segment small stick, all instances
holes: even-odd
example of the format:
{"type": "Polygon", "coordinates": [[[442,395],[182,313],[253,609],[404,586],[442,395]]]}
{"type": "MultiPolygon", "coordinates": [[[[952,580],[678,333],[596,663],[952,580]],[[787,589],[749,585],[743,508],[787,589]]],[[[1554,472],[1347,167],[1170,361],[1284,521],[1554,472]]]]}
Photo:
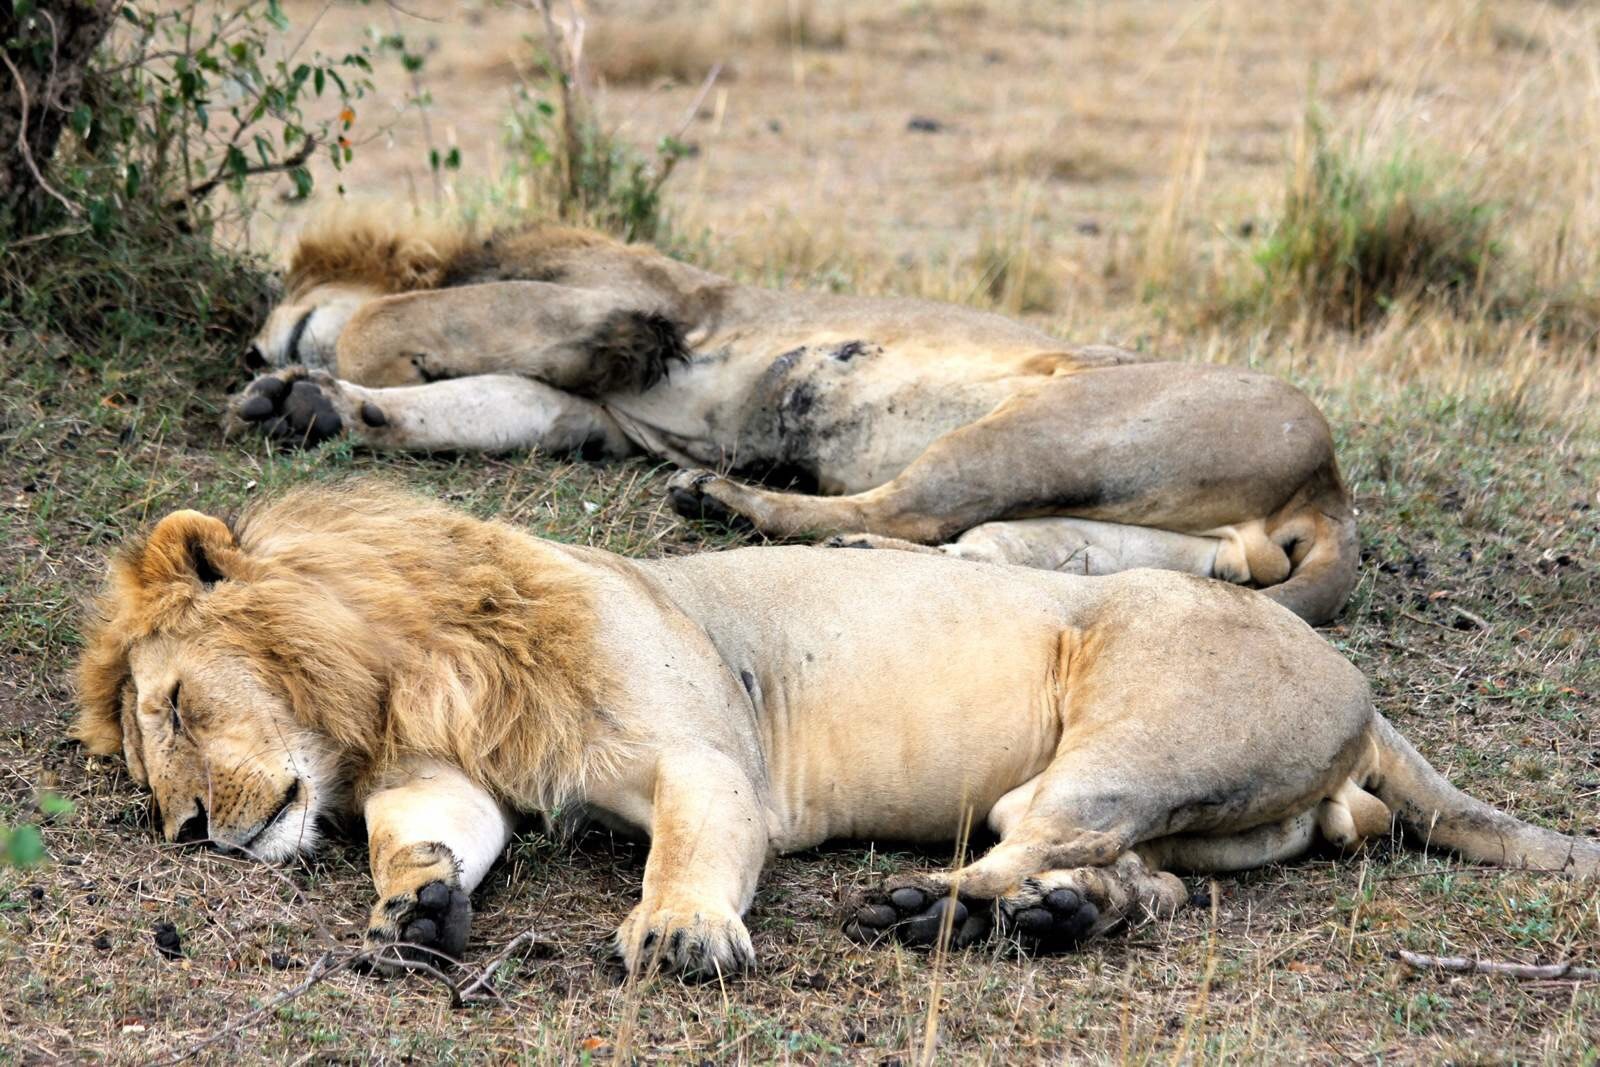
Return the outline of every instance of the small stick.
{"type": "Polygon", "coordinates": [[[519,950],[541,940],[537,932],[531,927],[508,942],[482,969],[479,975],[470,982],[453,991],[452,1007],[460,1007],[471,1001],[484,998],[501,999],[499,993],[489,983],[495,972],[519,950]]]}
{"type": "Polygon", "coordinates": [[[1402,950],[1397,950],[1396,957],[1409,966],[1419,970],[1435,970],[1456,973],[1499,974],[1524,979],[1560,979],[1580,981],[1600,979],[1600,968],[1576,966],[1570,961],[1553,964],[1519,964],[1464,957],[1435,956],[1402,950]]]}

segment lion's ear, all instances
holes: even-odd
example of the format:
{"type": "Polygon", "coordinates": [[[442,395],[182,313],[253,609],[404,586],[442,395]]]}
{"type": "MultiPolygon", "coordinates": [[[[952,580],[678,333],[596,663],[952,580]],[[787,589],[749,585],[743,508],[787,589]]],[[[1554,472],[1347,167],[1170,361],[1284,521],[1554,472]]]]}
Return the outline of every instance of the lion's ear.
{"type": "Polygon", "coordinates": [[[135,571],[138,581],[148,588],[175,582],[196,582],[207,588],[235,576],[238,566],[239,554],[234,534],[222,520],[191,510],[181,510],[168,515],[154,529],[135,562],[135,571]]]}

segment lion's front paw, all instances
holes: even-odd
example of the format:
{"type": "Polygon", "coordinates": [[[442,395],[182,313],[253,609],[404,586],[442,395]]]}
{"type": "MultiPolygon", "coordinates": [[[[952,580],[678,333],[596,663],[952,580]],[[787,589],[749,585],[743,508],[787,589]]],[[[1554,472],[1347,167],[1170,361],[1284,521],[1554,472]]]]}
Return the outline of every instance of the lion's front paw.
{"type": "Polygon", "coordinates": [[[310,447],[344,432],[346,420],[339,410],[344,406],[337,381],[324,372],[309,371],[302,367],[291,367],[258,378],[230,401],[230,423],[254,428],[276,440],[310,447]]]}
{"type": "Polygon", "coordinates": [[[755,958],[747,928],[737,914],[694,910],[653,909],[648,911],[642,903],[630,915],[618,931],[613,942],[613,955],[630,973],[637,974],[656,967],[693,980],[707,980],[747,973],[754,969],[755,958]]]}
{"type": "Polygon", "coordinates": [[[439,879],[427,882],[415,890],[389,896],[375,905],[366,935],[367,948],[379,950],[373,959],[373,967],[387,973],[403,972],[407,961],[419,961],[435,965],[460,960],[466,946],[471,920],[470,896],[450,880],[439,879]]]}
{"type": "Polygon", "coordinates": [[[985,939],[993,930],[993,908],[988,902],[968,902],[957,898],[935,879],[914,875],[891,879],[878,889],[861,895],[847,910],[844,931],[847,937],[866,944],[875,944],[890,939],[915,947],[933,946],[942,940],[953,947],[964,947],[985,939]]]}

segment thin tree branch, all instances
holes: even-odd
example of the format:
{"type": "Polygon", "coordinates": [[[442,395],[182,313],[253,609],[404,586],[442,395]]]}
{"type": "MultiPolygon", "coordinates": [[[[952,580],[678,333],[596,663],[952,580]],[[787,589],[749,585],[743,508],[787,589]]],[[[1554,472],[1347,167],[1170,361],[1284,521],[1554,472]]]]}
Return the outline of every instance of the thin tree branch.
{"type": "Polygon", "coordinates": [[[17,85],[20,101],[18,149],[39,187],[59,202],[71,217],[77,218],[81,216],[80,209],[46,181],[34,158],[27,136],[30,105],[25,80],[8,55],[0,50],[0,60],[4,61],[17,85]]]}
{"type": "Polygon", "coordinates": [[[169,208],[178,209],[202,199],[231,177],[248,177],[291,170],[304,164],[317,149],[317,140],[307,133],[304,145],[293,156],[268,164],[247,166],[242,175],[232,175],[228,173],[226,158],[212,177],[192,187],[182,196],[169,203],[169,208]]]}

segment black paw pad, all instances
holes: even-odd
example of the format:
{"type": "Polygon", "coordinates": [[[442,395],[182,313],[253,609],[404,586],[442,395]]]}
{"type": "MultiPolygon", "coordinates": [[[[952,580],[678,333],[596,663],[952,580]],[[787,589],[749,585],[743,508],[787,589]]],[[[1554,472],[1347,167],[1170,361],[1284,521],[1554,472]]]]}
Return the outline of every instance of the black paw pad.
{"type": "Polygon", "coordinates": [[[681,517],[710,523],[734,529],[750,529],[752,525],[721,502],[703,492],[701,487],[713,477],[708,475],[688,486],[671,486],[668,491],[669,501],[674,511],[681,517]]]}
{"type": "Polygon", "coordinates": [[[240,419],[256,426],[273,439],[296,444],[314,445],[337,435],[343,430],[342,421],[328,396],[314,383],[303,378],[289,383],[279,376],[264,376],[251,383],[234,410],[240,419]]]}
{"type": "Polygon", "coordinates": [[[892,938],[906,945],[922,947],[935,945],[944,936],[953,947],[963,947],[987,936],[994,926],[987,907],[974,911],[965,903],[946,895],[937,895],[916,887],[902,887],[892,891],[884,898],[874,899],[857,907],[845,924],[844,931],[848,938],[866,944],[874,944],[892,938]]]}
{"type": "Polygon", "coordinates": [[[420,961],[436,966],[449,961],[459,960],[465,949],[471,921],[470,899],[467,893],[442,881],[433,881],[421,888],[414,901],[401,897],[388,902],[385,909],[395,916],[395,933],[387,936],[375,933],[373,938],[398,942],[384,955],[395,954],[401,961],[420,961]]]}
{"type": "Polygon", "coordinates": [[[1025,948],[1039,952],[1063,951],[1078,946],[1088,937],[1099,918],[1098,907],[1073,889],[1063,888],[1051,891],[1037,904],[1011,912],[1006,923],[1007,931],[1015,935],[1025,948]]]}

